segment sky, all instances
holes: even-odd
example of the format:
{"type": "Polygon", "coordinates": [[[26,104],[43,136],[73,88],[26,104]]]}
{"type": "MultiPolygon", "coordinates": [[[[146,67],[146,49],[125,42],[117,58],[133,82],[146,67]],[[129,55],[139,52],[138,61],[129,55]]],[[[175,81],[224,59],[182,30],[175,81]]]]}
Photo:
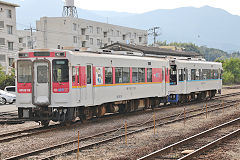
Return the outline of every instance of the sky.
{"type": "Polygon", "coordinates": [[[122,12],[137,13],[142,13],[158,9],[172,9],[182,7],[200,7],[208,5],[209,6],[223,9],[234,15],[240,15],[240,11],[239,7],[240,5],[240,1],[238,0],[116,0],[75,0],[75,5],[80,8],[84,9],[93,10],[105,10],[122,12]]]}

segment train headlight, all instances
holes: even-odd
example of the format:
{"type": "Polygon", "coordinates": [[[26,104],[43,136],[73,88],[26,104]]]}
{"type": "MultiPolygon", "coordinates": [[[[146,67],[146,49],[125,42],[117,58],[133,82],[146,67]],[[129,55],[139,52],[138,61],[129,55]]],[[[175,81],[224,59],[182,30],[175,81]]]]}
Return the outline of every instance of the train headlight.
{"type": "Polygon", "coordinates": [[[65,52],[56,52],[55,55],[57,57],[65,57],[65,52]]]}

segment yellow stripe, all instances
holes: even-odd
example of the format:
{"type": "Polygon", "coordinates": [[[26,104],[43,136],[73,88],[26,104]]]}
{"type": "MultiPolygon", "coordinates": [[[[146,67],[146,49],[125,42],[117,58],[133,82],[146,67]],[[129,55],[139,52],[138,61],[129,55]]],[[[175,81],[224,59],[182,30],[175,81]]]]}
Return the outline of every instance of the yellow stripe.
{"type": "Polygon", "coordinates": [[[86,86],[72,86],[72,88],[86,88],[86,86]]]}
{"type": "Polygon", "coordinates": [[[142,83],[124,83],[110,84],[96,85],[94,85],[94,87],[98,87],[107,86],[113,86],[126,85],[132,85],[145,84],[159,84],[163,82],[145,82],[147,83],[144,82],[142,83]]]}

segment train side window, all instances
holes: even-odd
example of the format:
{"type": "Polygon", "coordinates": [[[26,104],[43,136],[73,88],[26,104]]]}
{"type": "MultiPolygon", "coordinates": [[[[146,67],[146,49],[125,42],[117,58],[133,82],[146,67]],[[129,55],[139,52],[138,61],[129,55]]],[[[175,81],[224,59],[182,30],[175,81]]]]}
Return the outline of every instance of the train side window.
{"type": "Polygon", "coordinates": [[[115,70],[115,83],[122,83],[123,82],[122,77],[122,68],[120,67],[116,67],[115,70]]]}
{"type": "Polygon", "coordinates": [[[152,82],[152,68],[147,68],[147,82],[152,82]]]}
{"type": "Polygon", "coordinates": [[[191,80],[196,80],[196,69],[191,69],[191,80]]]}
{"type": "Polygon", "coordinates": [[[177,85],[177,66],[175,65],[171,65],[170,74],[170,85],[177,85]]]}
{"type": "Polygon", "coordinates": [[[79,70],[80,67],[77,67],[76,72],[77,70],[77,82],[80,83],[79,70]]]}
{"type": "Polygon", "coordinates": [[[179,81],[184,81],[184,70],[183,69],[179,69],[178,71],[179,75],[179,81]]]}
{"type": "Polygon", "coordinates": [[[130,68],[128,67],[123,67],[123,72],[122,77],[123,75],[122,80],[123,78],[123,83],[129,83],[130,81],[130,68]]]}
{"type": "Polygon", "coordinates": [[[74,65],[72,68],[72,82],[76,82],[76,78],[75,80],[76,74],[76,69],[74,65]]]}
{"type": "Polygon", "coordinates": [[[196,71],[196,73],[195,80],[199,80],[200,78],[200,72],[197,68],[196,71]]]}
{"type": "Polygon", "coordinates": [[[184,72],[184,80],[188,80],[188,71],[185,67],[184,72]]]}
{"type": "Polygon", "coordinates": [[[145,82],[145,68],[138,68],[138,82],[145,82]]]}
{"type": "Polygon", "coordinates": [[[105,84],[112,84],[113,82],[112,72],[112,68],[110,67],[105,67],[105,84]]]}
{"type": "Polygon", "coordinates": [[[92,66],[91,65],[87,65],[87,84],[91,84],[92,80],[91,81],[92,77],[91,74],[92,76],[92,71],[91,70],[92,66]]]}
{"type": "Polygon", "coordinates": [[[165,75],[164,68],[162,68],[162,81],[166,80],[165,79],[165,75]]]}
{"type": "Polygon", "coordinates": [[[199,80],[202,80],[203,78],[202,71],[203,70],[199,69],[199,80]]]}
{"type": "Polygon", "coordinates": [[[138,68],[132,68],[132,83],[137,83],[138,81],[138,68]]]}

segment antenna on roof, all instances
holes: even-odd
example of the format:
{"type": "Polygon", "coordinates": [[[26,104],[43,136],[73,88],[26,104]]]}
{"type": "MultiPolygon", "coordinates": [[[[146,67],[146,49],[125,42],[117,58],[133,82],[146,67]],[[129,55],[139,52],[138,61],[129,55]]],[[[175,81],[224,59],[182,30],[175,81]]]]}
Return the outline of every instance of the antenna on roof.
{"type": "Polygon", "coordinates": [[[65,4],[63,8],[63,11],[62,16],[65,17],[69,17],[78,18],[77,10],[75,6],[74,5],[74,0],[65,0],[65,4]]]}

